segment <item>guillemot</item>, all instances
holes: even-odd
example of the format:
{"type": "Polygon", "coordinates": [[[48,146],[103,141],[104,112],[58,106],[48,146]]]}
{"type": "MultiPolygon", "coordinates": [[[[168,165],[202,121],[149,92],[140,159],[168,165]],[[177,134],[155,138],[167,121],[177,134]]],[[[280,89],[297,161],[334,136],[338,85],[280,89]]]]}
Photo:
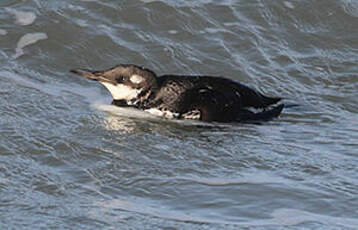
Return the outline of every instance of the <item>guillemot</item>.
{"type": "Polygon", "coordinates": [[[190,119],[206,121],[227,122],[241,122],[263,120],[269,120],[279,116],[284,107],[283,104],[272,106],[282,99],[278,97],[268,97],[258,92],[239,82],[224,77],[204,76],[170,75],[157,76],[155,72],[146,68],[132,64],[120,64],[107,70],[99,71],[94,71],[86,69],[73,69],[71,72],[92,80],[98,81],[108,89],[113,98],[112,104],[117,106],[126,107],[134,107],[165,118],[186,119],[190,119]],[[263,110],[259,112],[251,111],[250,108],[263,110]]]}

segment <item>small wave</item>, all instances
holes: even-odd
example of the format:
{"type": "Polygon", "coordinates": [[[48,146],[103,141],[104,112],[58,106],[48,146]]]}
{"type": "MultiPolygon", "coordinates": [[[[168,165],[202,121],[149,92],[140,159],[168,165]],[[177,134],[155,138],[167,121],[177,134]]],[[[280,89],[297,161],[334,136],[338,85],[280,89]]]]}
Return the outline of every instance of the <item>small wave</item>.
{"type": "Polygon", "coordinates": [[[149,113],[143,111],[138,109],[130,108],[124,108],[107,104],[98,103],[94,103],[93,106],[99,110],[111,113],[111,114],[116,115],[127,117],[131,117],[149,119],[158,119],[158,117],[149,113]]]}
{"type": "MultiPolygon", "coordinates": [[[[245,223],[234,222],[228,221],[224,221],[207,218],[201,217],[196,217],[192,215],[189,215],[179,211],[171,210],[160,205],[152,204],[148,204],[148,201],[141,199],[135,199],[135,201],[131,201],[119,199],[115,199],[107,202],[96,202],[95,204],[104,208],[111,209],[117,209],[129,212],[132,212],[159,218],[163,219],[176,221],[181,222],[186,222],[204,224],[230,224],[237,225],[246,226],[249,224],[245,223]]],[[[95,214],[95,212],[90,212],[91,215],[95,214]]]]}
{"type": "Polygon", "coordinates": [[[70,85],[64,85],[58,84],[54,85],[43,82],[38,81],[38,82],[32,80],[24,76],[19,75],[19,74],[4,70],[5,71],[0,71],[0,76],[4,78],[10,79],[18,85],[29,88],[37,90],[45,94],[50,95],[55,97],[59,97],[63,95],[64,92],[69,93],[80,96],[86,99],[90,103],[103,103],[108,102],[108,98],[102,97],[99,88],[86,88],[78,86],[70,85]]]}
{"type": "Polygon", "coordinates": [[[159,121],[164,122],[175,123],[192,126],[193,125],[198,125],[211,127],[213,124],[203,122],[199,121],[189,120],[169,119],[163,118],[164,117],[154,115],[142,110],[134,108],[126,107],[122,107],[114,106],[109,104],[108,98],[103,98],[102,100],[98,100],[98,97],[96,102],[92,103],[92,106],[97,109],[102,111],[107,112],[115,116],[117,116],[129,118],[135,118],[154,121],[159,121]]]}
{"type": "Polygon", "coordinates": [[[17,10],[16,9],[6,8],[6,11],[9,13],[14,15],[15,17],[15,24],[24,26],[32,24],[34,22],[36,18],[36,14],[32,12],[29,12],[17,10]]]}
{"type": "Polygon", "coordinates": [[[6,30],[2,29],[0,29],[0,35],[6,35],[8,32],[6,30]]]}
{"type": "Polygon", "coordinates": [[[241,177],[237,178],[201,178],[179,178],[177,179],[182,179],[209,186],[223,186],[239,184],[275,184],[279,183],[290,184],[290,180],[288,180],[284,178],[272,175],[268,175],[267,173],[255,173],[254,175],[252,174],[246,174],[248,175],[243,174],[241,177]]]}
{"type": "Polygon", "coordinates": [[[285,7],[286,7],[290,9],[294,9],[295,7],[292,2],[286,1],[283,2],[283,3],[285,7]]]}
{"type": "Polygon", "coordinates": [[[16,52],[14,56],[12,57],[17,58],[23,55],[24,53],[23,48],[27,46],[35,43],[39,41],[39,40],[43,40],[48,38],[47,34],[45,33],[37,32],[39,33],[28,33],[21,37],[17,44],[17,46],[15,50],[16,52]]]}
{"type": "Polygon", "coordinates": [[[160,0],[140,0],[141,2],[148,3],[162,1],[160,0]]]}
{"type": "MultiPolygon", "coordinates": [[[[279,226],[294,226],[310,222],[333,226],[339,226],[353,229],[358,225],[358,221],[354,219],[342,217],[335,217],[312,213],[295,209],[276,209],[271,214],[271,218],[248,221],[223,220],[219,219],[202,217],[193,215],[188,215],[181,211],[176,211],[158,204],[154,204],[151,202],[141,198],[137,198],[132,201],[119,199],[115,199],[108,201],[97,202],[94,204],[106,209],[117,209],[129,212],[132,212],[173,221],[206,224],[221,224],[238,226],[243,227],[279,226]]],[[[91,215],[96,215],[95,212],[90,212],[91,215]]]]}
{"type": "Polygon", "coordinates": [[[323,223],[329,225],[337,226],[341,226],[347,228],[356,228],[358,225],[358,220],[349,218],[341,217],[334,217],[325,215],[317,214],[305,211],[294,209],[278,209],[273,211],[272,215],[274,222],[278,223],[279,225],[292,226],[304,223],[310,222],[323,223]]]}
{"type": "Polygon", "coordinates": [[[129,118],[136,118],[154,121],[159,121],[163,122],[174,123],[182,125],[193,126],[210,127],[214,127],[221,126],[226,127],[225,124],[208,123],[200,121],[191,120],[177,119],[166,119],[159,116],[154,115],[139,109],[133,108],[120,107],[111,105],[109,103],[105,104],[103,103],[108,102],[107,98],[106,100],[97,100],[97,102],[93,103],[92,106],[99,110],[110,113],[111,114],[117,116],[121,116],[129,118]]]}
{"type": "Polygon", "coordinates": [[[358,17],[358,2],[355,0],[344,0],[343,3],[343,8],[345,12],[351,16],[356,17],[358,17]]]}
{"type": "Polygon", "coordinates": [[[60,90],[58,87],[47,85],[44,83],[35,82],[30,80],[25,77],[15,73],[8,71],[0,71],[0,76],[6,78],[10,79],[15,82],[19,85],[25,87],[35,89],[41,92],[54,96],[59,96],[60,94],[60,90]]]}

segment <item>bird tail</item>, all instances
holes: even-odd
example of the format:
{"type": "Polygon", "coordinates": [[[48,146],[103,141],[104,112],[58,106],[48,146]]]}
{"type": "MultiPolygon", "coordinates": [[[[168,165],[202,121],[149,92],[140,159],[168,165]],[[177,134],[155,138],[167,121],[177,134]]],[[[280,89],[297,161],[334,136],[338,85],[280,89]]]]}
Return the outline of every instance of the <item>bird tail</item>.
{"type": "Polygon", "coordinates": [[[284,107],[284,104],[280,104],[280,105],[271,108],[271,109],[256,113],[248,110],[244,110],[241,115],[240,117],[240,121],[250,122],[251,121],[265,121],[270,120],[279,116],[281,113],[284,107]]]}
{"type": "Polygon", "coordinates": [[[282,98],[276,97],[271,97],[265,96],[261,94],[262,103],[264,107],[278,103],[282,98]]]}

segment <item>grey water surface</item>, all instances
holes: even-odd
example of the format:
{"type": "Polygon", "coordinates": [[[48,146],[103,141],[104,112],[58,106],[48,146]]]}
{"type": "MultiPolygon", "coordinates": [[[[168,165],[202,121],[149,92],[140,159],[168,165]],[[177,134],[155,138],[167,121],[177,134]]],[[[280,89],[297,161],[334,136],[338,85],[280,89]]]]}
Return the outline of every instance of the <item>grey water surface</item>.
{"type": "Polygon", "coordinates": [[[251,230],[358,229],[358,0],[249,0],[199,0],[195,1],[173,0],[120,0],[0,0],[0,229],[246,229],[251,230]],[[120,63],[133,63],[147,67],[159,73],[220,75],[240,81],[268,95],[285,97],[285,104],[300,104],[285,110],[280,118],[263,124],[214,124],[184,121],[171,121],[151,116],[137,110],[116,108],[110,105],[111,98],[108,92],[100,85],[69,73],[72,68],[106,69],[120,63]]]}

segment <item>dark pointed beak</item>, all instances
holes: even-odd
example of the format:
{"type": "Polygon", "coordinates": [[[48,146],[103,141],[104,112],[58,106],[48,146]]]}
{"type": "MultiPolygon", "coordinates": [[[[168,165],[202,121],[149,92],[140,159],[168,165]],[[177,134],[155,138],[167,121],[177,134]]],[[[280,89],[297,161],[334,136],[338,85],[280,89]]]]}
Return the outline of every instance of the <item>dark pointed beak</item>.
{"type": "Polygon", "coordinates": [[[83,69],[74,69],[70,70],[70,72],[84,77],[89,79],[98,81],[99,76],[97,76],[93,73],[94,72],[89,70],[83,69]]]}
{"type": "Polygon", "coordinates": [[[71,69],[70,72],[84,77],[88,79],[96,81],[103,82],[113,83],[112,81],[106,78],[105,77],[102,72],[98,71],[93,71],[85,69],[71,69]]]}

